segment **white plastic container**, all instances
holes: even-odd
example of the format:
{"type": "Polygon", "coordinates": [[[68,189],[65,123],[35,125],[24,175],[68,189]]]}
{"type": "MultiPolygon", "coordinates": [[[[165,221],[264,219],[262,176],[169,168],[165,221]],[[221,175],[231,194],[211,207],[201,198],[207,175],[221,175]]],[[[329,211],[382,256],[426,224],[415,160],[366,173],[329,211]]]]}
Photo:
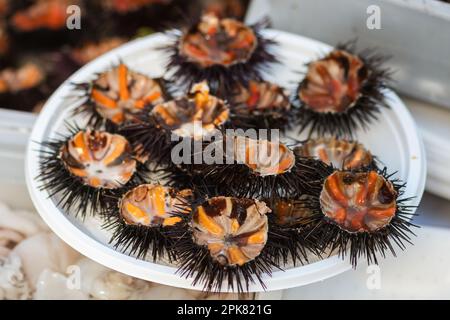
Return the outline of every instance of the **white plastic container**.
{"type": "MultiPolygon", "coordinates": [[[[152,76],[160,76],[163,71],[164,56],[161,51],[155,49],[167,42],[167,37],[160,33],[128,43],[95,60],[78,71],[61,86],[48,101],[40,115],[31,135],[32,142],[28,145],[26,164],[26,179],[32,199],[39,213],[56,234],[81,253],[95,261],[115,270],[140,278],[173,286],[202,290],[202,285],[192,286],[191,279],[182,278],[175,274],[176,267],[139,260],[116,251],[108,244],[109,234],[100,228],[100,221],[91,218],[83,221],[61,211],[45,191],[39,191],[37,182],[34,178],[38,175],[39,154],[36,143],[47,139],[62,131],[71,111],[67,97],[71,90],[69,82],[82,82],[92,78],[93,73],[104,70],[121,58],[128,65],[152,76]]],[[[380,121],[372,125],[370,132],[357,132],[358,138],[393,171],[398,171],[396,176],[408,182],[404,196],[416,196],[413,204],[418,204],[423,192],[426,172],[424,152],[414,122],[403,103],[394,93],[389,91],[387,95],[391,109],[383,109],[380,115],[380,121]]],[[[283,63],[272,69],[272,80],[291,88],[295,87],[301,76],[298,72],[303,70],[305,62],[315,58],[320,53],[326,52],[330,47],[313,40],[287,33],[272,30],[266,32],[266,36],[274,38],[281,43],[277,52],[283,63]]],[[[274,271],[271,277],[263,277],[268,290],[278,290],[307,284],[326,279],[350,269],[350,265],[336,256],[332,257],[303,266],[281,271],[274,271]]],[[[258,283],[250,286],[250,291],[262,291],[263,289],[258,283]]]]}

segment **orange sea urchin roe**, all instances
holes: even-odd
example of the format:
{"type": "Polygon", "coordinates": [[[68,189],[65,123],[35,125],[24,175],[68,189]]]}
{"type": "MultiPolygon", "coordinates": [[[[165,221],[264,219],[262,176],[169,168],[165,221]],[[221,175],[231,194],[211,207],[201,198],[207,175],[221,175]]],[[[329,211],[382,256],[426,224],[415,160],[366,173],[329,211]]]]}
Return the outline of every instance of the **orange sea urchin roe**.
{"type": "Polygon", "coordinates": [[[203,67],[209,67],[215,65],[229,66],[248,61],[257,46],[257,39],[252,29],[237,20],[228,18],[224,19],[220,19],[213,14],[205,14],[198,25],[183,36],[180,45],[180,54],[184,56],[189,60],[198,64],[203,67]]]}
{"type": "Polygon", "coordinates": [[[210,254],[214,260],[225,266],[240,266],[256,258],[261,252],[267,242],[268,224],[266,213],[271,211],[264,203],[257,200],[219,196],[212,198],[196,209],[192,222],[194,242],[199,245],[206,246],[209,250],[210,254]]]}
{"type": "Polygon", "coordinates": [[[232,143],[233,145],[235,160],[239,163],[245,164],[256,174],[262,176],[266,176],[282,174],[289,171],[295,164],[295,158],[294,154],[286,145],[277,142],[260,139],[254,139],[242,136],[231,136],[226,138],[227,143],[232,143]]]}
{"type": "Polygon", "coordinates": [[[186,189],[178,192],[171,188],[164,187],[160,185],[147,184],[143,184],[127,192],[120,202],[120,208],[121,216],[126,223],[135,225],[154,226],[172,226],[181,221],[181,217],[175,216],[175,214],[188,213],[190,209],[188,206],[186,199],[192,195],[191,190],[186,189]]]}
{"type": "Polygon", "coordinates": [[[388,225],[396,213],[396,200],[397,194],[391,182],[387,181],[384,177],[373,171],[366,173],[356,173],[341,171],[337,171],[326,179],[325,183],[320,196],[320,202],[323,214],[330,220],[341,228],[349,232],[374,232],[388,225]]]}
{"type": "Polygon", "coordinates": [[[209,134],[216,128],[225,123],[229,117],[229,111],[228,107],[223,100],[209,94],[209,88],[204,81],[193,86],[189,95],[184,97],[161,104],[155,106],[151,113],[155,117],[161,126],[169,130],[181,137],[190,137],[198,139],[209,134]]]}
{"type": "Polygon", "coordinates": [[[294,149],[295,153],[301,156],[317,158],[326,163],[332,165],[336,168],[345,170],[358,169],[369,166],[373,160],[373,156],[362,144],[352,141],[342,140],[334,138],[320,138],[318,139],[311,139],[301,146],[294,149]]]}
{"type": "Polygon", "coordinates": [[[288,94],[283,88],[273,83],[262,81],[261,82],[255,81],[249,81],[248,86],[244,87],[244,86],[239,87],[237,94],[234,97],[233,102],[236,106],[235,107],[236,111],[240,113],[246,113],[269,109],[275,111],[290,110],[290,104],[288,94]]]}
{"type": "Polygon", "coordinates": [[[71,138],[67,143],[62,146],[60,153],[60,157],[69,172],[80,179],[87,185],[96,188],[116,189],[124,185],[131,179],[136,169],[136,162],[131,155],[131,147],[128,141],[122,136],[101,131],[85,130],[87,131],[80,131],[71,138]]]}
{"type": "Polygon", "coordinates": [[[100,115],[116,124],[121,124],[126,121],[132,121],[136,120],[137,114],[141,112],[147,105],[152,104],[163,103],[163,98],[162,89],[157,81],[146,76],[132,71],[124,64],[120,64],[119,66],[100,74],[98,78],[93,82],[93,86],[90,92],[90,99],[94,104],[97,111],[100,115]]]}
{"type": "Polygon", "coordinates": [[[368,71],[363,62],[359,57],[342,50],[334,50],[323,59],[313,62],[309,66],[304,82],[300,87],[298,93],[300,100],[306,104],[306,107],[316,112],[325,113],[341,113],[345,112],[352,107],[360,95],[360,90],[368,75],[368,71]]]}

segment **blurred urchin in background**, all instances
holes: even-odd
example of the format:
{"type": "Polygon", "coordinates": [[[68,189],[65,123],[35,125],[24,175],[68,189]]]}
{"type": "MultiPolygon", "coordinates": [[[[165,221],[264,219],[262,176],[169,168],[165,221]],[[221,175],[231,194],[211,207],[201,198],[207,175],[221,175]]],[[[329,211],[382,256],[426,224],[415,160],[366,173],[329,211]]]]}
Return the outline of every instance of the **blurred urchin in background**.
{"type": "Polygon", "coordinates": [[[48,97],[66,78],[80,67],[98,56],[134,38],[188,23],[205,11],[212,12],[222,16],[231,16],[243,19],[249,0],[89,0],[0,0],[0,107],[3,108],[38,112],[48,97]],[[68,19],[79,12],[79,28],[67,28],[68,19]]]}

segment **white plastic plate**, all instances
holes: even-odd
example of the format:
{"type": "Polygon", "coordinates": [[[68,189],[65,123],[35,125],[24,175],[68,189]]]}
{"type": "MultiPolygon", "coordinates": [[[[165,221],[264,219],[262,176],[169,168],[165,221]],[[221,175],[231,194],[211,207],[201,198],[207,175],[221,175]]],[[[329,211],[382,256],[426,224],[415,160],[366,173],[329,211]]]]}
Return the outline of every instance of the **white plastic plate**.
{"type": "MultiPolygon", "coordinates": [[[[91,218],[83,221],[61,211],[55,204],[46,191],[39,191],[35,177],[39,174],[39,142],[52,138],[56,133],[64,131],[64,121],[70,119],[70,104],[67,98],[72,90],[70,83],[78,83],[92,79],[94,73],[105,70],[121,59],[131,67],[154,77],[163,75],[165,58],[163,52],[156,49],[167,43],[168,37],[162,34],[155,34],[129,43],[108,53],[85,66],[68,79],[50,98],[43,109],[33,130],[27,152],[26,167],[26,179],[31,197],[39,213],[53,231],[71,246],[89,258],[108,267],[132,276],[172,286],[202,290],[202,285],[192,286],[191,279],[182,278],[176,274],[176,267],[137,259],[115,250],[108,244],[109,234],[100,228],[101,221],[91,218]]],[[[424,152],[413,119],[400,99],[393,92],[387,91],[387,95],[391,109],[382,109],[379,121],[372,125],[369,132],[357,132],[358,138],[393,171],[397,171],[396,176],[408,182],[405,196],[416,196],[414,205],[419,203],[423,192],[426,172],[424,152]]],[[[268,29],[265,34],[281,43],[276,52],[282,63],[273,67],[269,79],[294,90],[302,76],[300,72],[304,70],[304,64],[331,49],[327,45],[300,36],[268,29]]],[[[278,290],[307,284],[326,279],[350,269],[350,265],[336,256],[302,266],[288,269],[284,271],[274,271],[272,275],[263,277],[267,290],[278,290]]],[[[264,290],[259,283],[250,286],[249,291],[260,291],[264,290]]]]}

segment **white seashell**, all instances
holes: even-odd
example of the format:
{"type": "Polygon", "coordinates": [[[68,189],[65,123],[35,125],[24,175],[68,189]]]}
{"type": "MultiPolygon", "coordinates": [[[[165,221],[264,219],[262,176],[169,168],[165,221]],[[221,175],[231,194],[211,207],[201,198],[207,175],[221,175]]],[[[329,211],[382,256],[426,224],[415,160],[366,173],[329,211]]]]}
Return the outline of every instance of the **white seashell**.
{"type": "Polygon", "coordinates": [[[115,300],[130,299],[139,299],[142,293],[147,291],[150,287],[149,283],[145,281],[131,277],[109,269],[86,258],[82,258],[77,262],[77,266],[80,267],[81,287],[83,291],[90,294],[94,299],[111,299],[115,300]]]}
{"type": "Polygon", "coordinates": [[[39,216],[35,213],[30,212],[22,210],[11,210],[9,207],[2,203],[0,203],[0,229],[8,229],[13,230],[21,234],[25,237],[28,237],[44,231],[48,231],[49,229],[39,216]]]}
{"type": "Polygon", "coordinates": [[[23,235],[13,230],[9,229],[2,229],[0,226],[0,257],[4,257],[8,256],[12,248],[13,248],[20,242],[24,239],[23,235]]]}
{"type": "Polygon", "coordinates": [[[26,239],[17,245],[12,252],[18,255],[21,259],[24,273],[31,287],[34,289],[37,281],[40,275],[45,268],[62,274],[66,273],[68,266],[72,265],[80,258],[80,254],[71,248],[58,238],[55,234],[49,233],[42,233],[26,239]]]}
{"type": "Polygon", "coordinates": [[[19,256],[13,254],[6,257],[0,257],[0,300],[11,299],[17,300],[20,299],[26,299],[30,298],[31,294],[31,290],[27,281],[21,269],[22,264],[19,256]]]}
{"type": "Polygon", "coordinates": [[[45,269],[40,275],[36,284],[36,290],[33,296],[34,299],[39,300],[85,300],[89,298],[89,295],[85,293],[81,290],[76,288],[72,288],[68,283],[69,281],[68,277],[60,273],[45,269]]]}

